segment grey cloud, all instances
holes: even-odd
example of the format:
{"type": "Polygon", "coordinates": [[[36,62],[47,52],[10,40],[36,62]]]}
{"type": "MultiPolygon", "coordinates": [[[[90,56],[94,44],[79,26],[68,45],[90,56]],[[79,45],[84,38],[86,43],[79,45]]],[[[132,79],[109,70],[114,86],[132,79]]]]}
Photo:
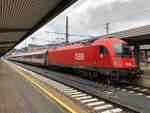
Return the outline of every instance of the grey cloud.
{"type": "MultiPolygon", "coordinates": [[[[85,34],[83,35],[90,34],[103,34],[106,32],[105,25],[103,25],[107,23],[120,18],[127,16],[136,12],[141,11],[150,7],[150,1],[148,0],[130,0],[132,1],[125,2],[123,3],[118,1],[111,3],[113,4],[105,5],[101,5],[98,7],[89,7],[86,11],[81,13],[77,15],[70,17],[70,19],[75,17],[76,16],[77,19],[71,22],[70,23],[70,32],[76,34],[85,34]]],[[[132,17],[122,19],[115,23],[111,23],[113,24],[109,26],[111,27],[112,25],[112,31],[121,30],[126,28],[127,29],[131,27],[130,25],[136,26],[136,23],[138,27],[139,22],[144,24],[146,21],[150,23],[149,21],[150,19],[150,12],[147,12],[147,14],[142,15],[136,15],[132,17]],[[115,28],[116,30],[113,29],[115,28]]],[[[56,31],[65,31],[65,20],[61,20],[60,23],[57,24],[52,28],[56,31]]]]}
{"type": "MultiPolygon", "coordinates": [[[[55,18],[53,24],[51,24],[51,22],[45,26],[47,27],[54,31],[59,32],[65,32],[65,14],[66,16],[69,11],[69,33],[73,34],[92,35],[96,36],[99,35],[105,34],[106,32],[105,24],[126,16],[133,14],[133,13],[141,11],[145,9],[149,9],[150,7],[150,0],[129,0],[126,2],[120,2],[119,0],[117,1],[112,3],[108,5],[104,4],[105,5],[100,5],[95,7],[91,6],[92,7],[87,8],[87,10],[81,10],[81,12],[75,13],[72,11],[71,10],[73,9],[67,9],[70,10],[62,15],[64,16],[59,16],[55,18]]],[[[110,32],[114,32],[123,30],[143,25],[150,24],[150,9],[149,11],[142,13],[138,15],[131,16],[127,18],[124,18],[116,22],[110,24],[110,32]]],[[[82,38],[77,37],[73,37],[73,39],[77,40],[82,38]]],[[[75,10],[82,7],[77,7],[75,10]]],[[[41,34],[41,32],[36,34],[41,34]]],[[[85,1],[88,2],[88,1],[89,0],[85,1]]]]}

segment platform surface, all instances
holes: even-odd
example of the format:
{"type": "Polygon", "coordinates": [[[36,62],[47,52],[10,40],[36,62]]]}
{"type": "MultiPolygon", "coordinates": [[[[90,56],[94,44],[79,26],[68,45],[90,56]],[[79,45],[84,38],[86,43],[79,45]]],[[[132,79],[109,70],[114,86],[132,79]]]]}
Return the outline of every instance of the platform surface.
{"type": "Polygon", "coordinates": [[[55,102],[55,105],[54,102],[51,102],[45,97],[34,87],[33,88],[33,84],[28,83],[28,82],[10,67],[3,61],[0,64],[0,113],[64,113],[68,111],[66,111],[60,108],[57,107],[55,102]]]}

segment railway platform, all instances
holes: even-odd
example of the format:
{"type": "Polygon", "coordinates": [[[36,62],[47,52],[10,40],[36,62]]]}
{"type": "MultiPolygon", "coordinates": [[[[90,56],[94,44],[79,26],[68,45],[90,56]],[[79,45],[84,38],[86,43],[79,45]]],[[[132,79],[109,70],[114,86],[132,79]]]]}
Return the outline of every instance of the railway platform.
{"type": "Polygon", "coordinates": [[[141,70],[145,71],[143,72],[145,73],[141,75],[141,78],[137,81],[136,82],[137,85],[143,85],[141,86],[149,87],[150,85],[150,64],[141,63],[140,66],[141,66],[141,70]]]}
{"type": "MultiPolygon", "coordinates": [[[[47,90],[43,90],[39,89],[47,85],[39,86],[44,83],[38,83],[38,87],[34,84],[31,81],[35,81],[30,78],[31,82],[28,79],[21,75],[24,73],[14,67],[8,62],[4,60],[2,60],[2,61],[0,64],[0,113],[72,113],[89,113],[92,111],[89,111],[83,107],[77,109],[78,105],[71,105],[75,107],[72,108],[62,101],[55,97],[47,95],[44,91],[50,92],[47,90]]],[[[71,104],[69,101],[68,104],[71,104]]],[[[76,104],[75,102],[72,104],[76,104]]]]}

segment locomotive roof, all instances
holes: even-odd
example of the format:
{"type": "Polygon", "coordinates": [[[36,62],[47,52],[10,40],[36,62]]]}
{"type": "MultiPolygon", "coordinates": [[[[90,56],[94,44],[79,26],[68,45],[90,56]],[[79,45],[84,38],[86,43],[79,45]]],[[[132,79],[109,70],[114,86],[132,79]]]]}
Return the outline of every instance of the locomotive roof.
{"type": "Polygon", "coordinates": [[[95,46],[100,44],[101,42],[102,45],[108,43],[108,42],[113,43],[117,42],[115,43],[123,42],[121,43],[126,43],[126,42],[120,39],[116,38],[102,38],[104,39],[100,39],[92,41],[91,40],[91,44],[90,42],[84,43],[80,42],[80,43],[71,44],[62,46],[60,46],[53,48],[49,48],[52,50],[62,50],[71,49],[69,48],[73,49],[78,48],[82,48],[86,46],[86,47],[91,46],[95,46]]]}
{"type": "MultiPolygon", "coordinates": [[[[53,51],[58,50],[56,51],[62,50],[73,49],[78,48],[82,48],[86,46],[86,47],[91,46],[96,46],[101,44],[102,45],[103,45],[109,42],[110,43],[118,43],[123,42],[121,43],[126,43],[126,42],[120,39],[116,38],[107,38],[103,39],[100,39],[92,41],[89,43],[90,42],[86,43],[81,43],[83,42],[72,44],[61,46],[55,48],[51,48],[49,49],[50,51],[53,50],[53,51]]],[[[45,53],[48,49],[41,49],[43,50],[39,50],[30,52],[20,53],[10,56],[10,57],[19,56],[32,55],[45,53]]]]}

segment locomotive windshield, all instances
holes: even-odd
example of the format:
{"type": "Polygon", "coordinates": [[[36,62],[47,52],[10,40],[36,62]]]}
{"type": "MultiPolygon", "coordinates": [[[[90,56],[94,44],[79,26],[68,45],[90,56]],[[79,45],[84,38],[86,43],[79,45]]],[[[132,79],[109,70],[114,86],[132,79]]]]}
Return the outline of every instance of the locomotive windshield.
{"type": "Polygon", "coordinates": [[[132,57],[132,54],[128,45],[123,43],[114,43],[112,44],[115,50],[116,57],[132,57]]]}

